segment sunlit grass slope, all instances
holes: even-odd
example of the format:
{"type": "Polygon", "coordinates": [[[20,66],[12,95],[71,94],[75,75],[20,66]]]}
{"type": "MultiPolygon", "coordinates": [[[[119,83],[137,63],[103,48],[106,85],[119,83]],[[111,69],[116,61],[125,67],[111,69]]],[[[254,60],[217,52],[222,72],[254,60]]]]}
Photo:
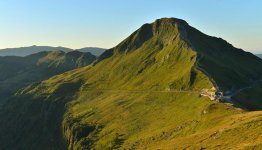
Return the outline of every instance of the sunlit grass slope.
{"type": "Polygon", "coordinates": [[[19,91],[0,112],[1,121],[7,124],[0,124],[0,149],[66,149],[118,149],[199,149],[203,148],[214,149],[224,149],[261,148],[261,126],[262,112],[247,113],[228,104],[216,102],[200,96],[200,90],[209,89],[213,86],[206,75],[197,69],[196,63],[198,62],[199,54],[187,36],[184,21],[176,19],[162,19],[150,24],[146,24],[117,46],[107,51],[92,65],[55,76],[38,84],[31,85],[19,91]]]}

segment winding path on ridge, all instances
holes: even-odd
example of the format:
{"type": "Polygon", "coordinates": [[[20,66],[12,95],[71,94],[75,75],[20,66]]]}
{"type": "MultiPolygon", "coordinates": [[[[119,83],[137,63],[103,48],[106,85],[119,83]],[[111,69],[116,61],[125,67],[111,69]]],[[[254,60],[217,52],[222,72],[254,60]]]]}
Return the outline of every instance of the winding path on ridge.
{"type": "Polygon", "coordinates": [[[111,92],[115,93],[113,92],[118,93],[200,93],[200,91],[196,90],[117,90],[97,89],[97,90],[95,89],[93,90],[88,90],[83,92],[111,92]]]}

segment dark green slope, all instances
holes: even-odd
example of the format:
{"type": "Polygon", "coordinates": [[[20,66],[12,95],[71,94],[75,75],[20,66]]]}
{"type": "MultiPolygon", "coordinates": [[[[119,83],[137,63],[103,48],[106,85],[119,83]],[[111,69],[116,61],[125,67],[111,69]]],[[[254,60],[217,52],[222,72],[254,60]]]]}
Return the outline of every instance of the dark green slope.
{"type": "Polygon", "coordinates": [[[243,81],[248,74],[252,80],[256,80],[261,74],[260,69],[261,62],[257,59],[252,60],[253,56],[233,47],[222,40],[207,36],[192,28],[184,20],[163,18],[151,24],[145,24],[117,46],[103,53],[93,65],[77,69],[55,76],[38,84],[34,84],[21,89],[15,96],[10,98],[6,105],[0,111],[0,121],[6,124],[0,124],[0,149],[115,149],[170,149],[174,148],[181,149],[237,149],[261,147],[261,112],[245,112],[228,104],[222,103],[200,96],[201,90],[212,88],[211,78],[223,90],[245,86],[253,81],[243,81]],[[255,72],[236,65],[239,60],[243,66],[248,59],[255,72]],[[217,76],[214,68],[221,68],[221,76],[217,76]],[[243,71],[243,76],[234,73],[243,71]],[[236,76],[237,80],[231,80],[236,76]],[[230,82],[230,84],[224,83],[224,81],[230,82]],[[220,63],[221,59],[225,61],[220,63]]]}
{"type": "Polygon", "coordinates": [[[85,66],[90,64],[97,58],[90,53],[83,53],[76,51],[66,53],[61,51],[52,51],[50,52],[41,52],[24,57],[12,56],[0,57],[0,93],[1,99],[3,99],[17,90],[22,87],[28,85],[32,83],[41,81],[50,77],[54,75],[62,73],[66,71],[85,66]]]}
{"type": "Polygon", "coordinates": [[[248,52],[246,52],[240,49],[235,48],[224,40],[219,38],[208,36],[193,28],[187,25],[185,25],[188,37],[194,48],[197,52],[199,56],[199,65],[210,74],[210,75],[217,84],[221,90],[225,91],[228,90],[234,90],[249,86],[255,82],[261,80],[262,76],[262,61],[254,55],[248,52]]]}
{"type": "Polygon", "coordinates": [[[262,82],[256,82],[256,83],[251,86],[250,86],[247,88],[243,89],[237,93],[232,96],[233,100],[237,102],[243,106],[248,106],[246,107],[250,110],[262,110],[262,99],[261,95],[262,91],[262,82]]]}

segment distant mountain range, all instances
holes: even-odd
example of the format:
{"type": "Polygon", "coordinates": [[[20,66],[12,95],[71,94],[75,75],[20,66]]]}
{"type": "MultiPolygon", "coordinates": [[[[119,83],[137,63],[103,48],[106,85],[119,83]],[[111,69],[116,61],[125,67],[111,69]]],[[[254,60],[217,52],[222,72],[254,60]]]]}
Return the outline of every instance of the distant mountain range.
{"type": "Polygon", "coordinates": [[[100,56],[106,49],[94,47],[85,47],[87,48],[76,49],[77,51],[84,52],[89,52],[96,56],[100,56]]]}
{"type": "Polygon", "coordinates": [[[262,54],[258,54],[256,55],[262,59],[262,54]]]}
{"type": "MultiPolygon", "coordinates": [[[[0,56],[25,56],[36,53],[46,51],[51,51],[58,50],[66,52],[74,51],[74,49],[67,48],[63,47],[59,47],[43,46],[37,46],[33,45],[35,46],[24,47],[16,48],[12,48],[0,49],[0,56]]],[[[98,56],[102,54],[102,53],[106,50],[102,48],[90,47],[85,47],[87,48],[77,49],[77,50],[81,52],[89,52],[96,56],[98,56]]]]}

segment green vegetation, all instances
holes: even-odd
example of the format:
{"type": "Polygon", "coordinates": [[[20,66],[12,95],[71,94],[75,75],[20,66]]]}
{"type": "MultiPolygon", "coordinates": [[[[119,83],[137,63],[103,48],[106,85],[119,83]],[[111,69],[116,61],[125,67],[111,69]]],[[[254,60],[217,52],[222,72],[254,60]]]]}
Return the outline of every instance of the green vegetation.
{"type": "Polygon", "coordinates": [[[66,53],[61,51],[52,51],[50,52],[42,52],[34,54],[24,57],[9,56],[5,57],[0,57],[0,102],[2,101],[12,94],[13,94],[19,89],[30,84],[41,81],[47,79],[52,76],[77,68],[85,66],[91,64],[96,58],[95,56],[89,53],[82,53],[77,51],[71,52],[66,53]]]}
{"type": "MultiPolygon", "coordinates": [[[[207,36],[192,28],[184,20],[163,18],[151,24],[145,24],[117,46],[105,52],[94,64],[54,76],[38,84],[33,84],[18,91],[15,96],[11,97],[0,111],[0,121],[6,124],[0,124],[0,149],[115,149],[241,149],[261,149],[262,112],[246,112],[229,104],[217,102],[200,96],[200,91],[204,89],[211,89],[213,86],[210,79],[214,80],[222,90],[241,87],[260,77],[262,73],[261,66],[262,61],[253,56],[233,47],[220,39],[207,36]],[[250,68],[242,67],[248,60],[250,68]],[[199,71],[199,67],[203,68],[206,72],[199,71]],[[245,61],[238,64],[234,61],[245,61]],[[246,80],[248,75],[250,81],[246,80]],[[222,55],[225,52],[227,56],[222,55]]],[[[48,59],[44,59],[45,63],[48,59]]]]}
{"type": "Polygon", "coordinates": [[[262,95],[261,97],[262,89],[262,83],[258,83],[258,84],[252,87],[245,89],[233,97],[233,100],[244,106],[250,110],[262,110],[262,95]]]}
{"type": "Polygon", "coordinates": [[[88,52],[92,54],[92,55],[99,56],[106,50],[102,48],[92,47],[87,47],[79,49],[72,49],[63,47],[59,47],[43,46],[37,46],[33,45],[35,46],[24,47],[16,48],[12,48],[0,49],[0,56],[18,56],[22,57],[41,52],[54,51],[62,51],[67,53],[70,52],[77,51],[86,53],[88,52]]]}
{"type": "Polygon", "coordinates": [[[248,52],[244,52],[243,50],[234,48],[232,45],[220,38],[212,37],[208,36],[193,28],[189,26],[186,26],[186,30],[188,34],[190,41],[194,47],[194,49],[198,54],[201,57],[199,61],[200,66],[210,74],[210,75],[215,81],[221,90],[225,91],[228,90],[239,89],[243,87],[247,86],[257,81],[261,80],[262,74],[262,61],[258,58],[252,54],[248,52]]]}

